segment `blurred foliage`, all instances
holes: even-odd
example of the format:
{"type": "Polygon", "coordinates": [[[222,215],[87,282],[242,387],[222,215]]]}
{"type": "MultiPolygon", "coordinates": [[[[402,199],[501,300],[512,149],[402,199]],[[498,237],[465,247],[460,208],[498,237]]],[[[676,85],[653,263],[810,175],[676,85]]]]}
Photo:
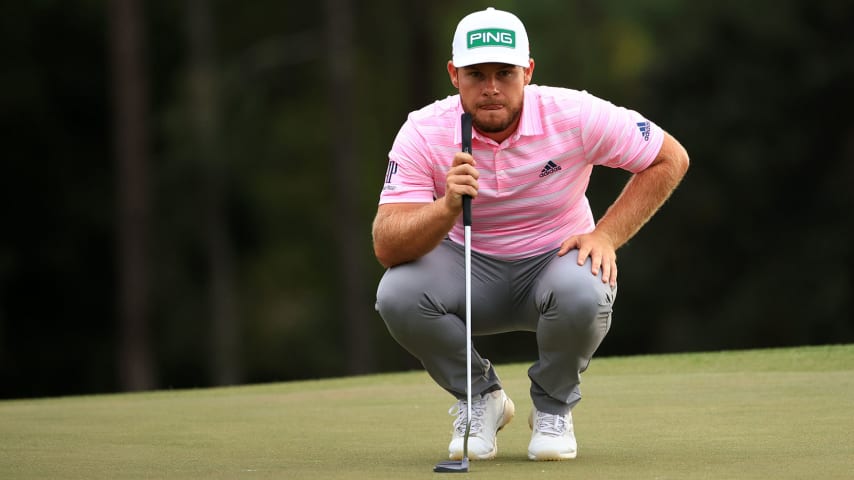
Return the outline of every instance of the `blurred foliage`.
{"type": "MultiPolygon", "coordinates": [[[[373,291],[382,271],[370,252],[370,228],[391,142],[408,112],[454,92],[444,73],[454,27],[463,14],[488,6],[515,11],[527,25],[536,64],[535,83],[579,88],[642,112],[676,136],[690,152],[693,167],[672,200],[620,254],[620,291],[612,329],[600,355],[848,342],[854,341],[851,181],[854,177],[854,126],[851,87],[854,83],[854,4],[840,0],[716,2],[602,0],[544,1],[403,2],[372,0],[353,2],[356,68],[351,85],[358,122],[344,125],[330,114],[329,75],[324,2],[211,0],[215,23],[216,159],[201,156],[192,135],[194,82],[189,66],[187,9],[183,2],[148,2],[145,11],[151,119],[151,327],[161,387],[198,387],[212,383],[206,245],[204,178],[212,168],[221,169],[233,256],[245,382],[258,382],[348,374],[346,324],[352,313],[340,300],[341,266],[335,255],[336,220],[330,171],[332,146],[345,130],[356,136],[351,178],[358,186],[359,231],[345,232],[364,252],[362,306],[374,319],[375,366],[384,371],[419,367],[389,336],[373,308],[373,291]]],[[[0,254],[0,396],[30,396],[116,390],[115,163],[112,152],[111,96],[104,2],[41,0],[11,3],[0,21],[0,123],[4,136],[0,197],[3,223],[0,254]]],[[[478,347],[494,361],[531,360],[535,351],[530,333],[478,339],[478,347]]],[[[589,195],[596,214],[602,214],[628,177],[623,172],[595,171],[589,195]]]]}

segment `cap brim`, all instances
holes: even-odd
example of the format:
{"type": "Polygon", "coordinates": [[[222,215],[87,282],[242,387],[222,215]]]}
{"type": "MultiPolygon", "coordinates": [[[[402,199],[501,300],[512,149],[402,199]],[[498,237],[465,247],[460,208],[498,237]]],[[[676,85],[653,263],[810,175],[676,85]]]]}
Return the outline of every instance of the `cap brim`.
{"type": "Polygon", "coordinates": [[[480,52],[476,55],[457,55],[453,57],[452,62],[455,67],[464,67],[477,64],[490,63],[498,63],[514,65],[524,67],[528,67],[530,63],[530,57],[523,58],[517,55],[509,55],[505,52],[497,52],[493,53],[485,52],[480,52]]]}

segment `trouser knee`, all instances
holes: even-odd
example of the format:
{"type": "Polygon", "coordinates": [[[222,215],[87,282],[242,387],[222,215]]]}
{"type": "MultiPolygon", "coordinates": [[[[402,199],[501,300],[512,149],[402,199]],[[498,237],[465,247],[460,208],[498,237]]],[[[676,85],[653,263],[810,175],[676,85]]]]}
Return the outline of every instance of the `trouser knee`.
{"type": "Polygon", "coordinates": [[[555,316],[565,328],[572,330],[587,330],[595,326],[611,313],[612,300],[609,293],[599,286],[588,283],[571,285],[553,290],[555,296],[552,307],[555,316]]]}
{"type": "Polygon", "coordinates": [[[378,286],[376,300],[376,310],[385,323],[390,334],[401,344],[405,344],[408,337],[418,334],[417,330],[418,322],[413,322],[412,303],[416,300],[406,292],[402,292],[400,284],[389,278],[388,271],[378,286]]]}
{"type": "Polygon", "coordinates": [[[577,335],[587,331],[596,336],[604,335],[610,326],[612,306],[616,296],[616,288],[602,282],[600,277],[591,275],[589,259],[584,266],[578,266],[574,258],[563,258],[560,263],[552,265],[540,281],[537,294],[541,317],[541,326],[553,331],[561,331],[577,335]]]}
{"type": "Polygon", "coordinates": [[[384,321],[391,336],[402,346],[415,355],[420,356],[440,344],[455,343],[456,328],[460,322],[448,312],[446,295],[433,284],[426,284],[423,275],[414,275],[409,271],[392,269],[386,272],[378,287],[377,294],[376,309],[384,321]],[[454,321],[450,322],[452,316],[454,321]]]}

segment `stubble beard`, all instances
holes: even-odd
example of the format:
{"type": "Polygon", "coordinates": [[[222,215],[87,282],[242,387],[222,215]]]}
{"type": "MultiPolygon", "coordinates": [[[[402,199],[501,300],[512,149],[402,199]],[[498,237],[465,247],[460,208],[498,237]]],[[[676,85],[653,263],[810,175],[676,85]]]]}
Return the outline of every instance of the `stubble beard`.
{"type": "Polygon", "coordinates": [[[504,131],[516,122],[519,117],[521,112],[520,107],[515,109],[508,109],[508,117],[503,121],[498,121],[494,120],[487,123],[480,120],[476,115],[473,119],[473,125],[480,131],[486,133],[499,133],[504,131]]]}

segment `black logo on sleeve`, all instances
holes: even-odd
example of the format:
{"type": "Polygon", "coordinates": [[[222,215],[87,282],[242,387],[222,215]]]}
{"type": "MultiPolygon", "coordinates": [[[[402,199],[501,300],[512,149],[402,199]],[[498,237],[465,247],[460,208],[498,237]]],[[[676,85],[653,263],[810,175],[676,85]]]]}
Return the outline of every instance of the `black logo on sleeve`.
{"type": "Polygon", "coordinates": [[[391,183],[392,176],[396,174],[398,170],[398,166],[397,162],[393,161],[389,161],[385,178],[385,184],[391,183]]]}

